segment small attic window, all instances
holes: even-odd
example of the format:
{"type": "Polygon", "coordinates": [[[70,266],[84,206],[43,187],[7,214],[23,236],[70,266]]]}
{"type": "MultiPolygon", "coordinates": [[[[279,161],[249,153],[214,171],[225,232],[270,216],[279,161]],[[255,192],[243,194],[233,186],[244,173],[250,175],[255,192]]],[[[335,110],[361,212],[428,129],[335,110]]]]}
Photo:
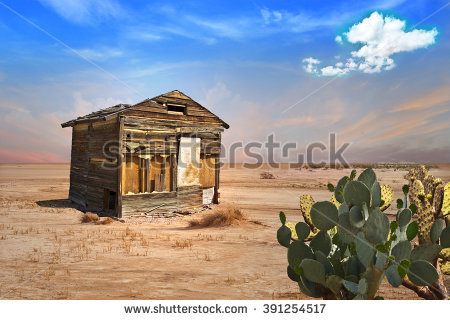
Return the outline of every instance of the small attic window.
{"type": "Polygon", "coordinates": [[[186,106],[182,105],[178,105],[168,104],[167,107],[168,113],[171,114],[182,115],[186,115],[186,106]]]}

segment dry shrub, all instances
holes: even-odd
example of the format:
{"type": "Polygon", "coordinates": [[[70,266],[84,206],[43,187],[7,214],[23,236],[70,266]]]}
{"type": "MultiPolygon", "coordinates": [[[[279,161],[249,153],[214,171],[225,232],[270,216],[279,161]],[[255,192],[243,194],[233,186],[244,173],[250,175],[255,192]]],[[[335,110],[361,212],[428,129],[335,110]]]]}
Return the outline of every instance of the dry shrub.
{"type": "Polygon", "coordinates": [[[275,179],[275,177],[272,173],[268,172],[264,172],[260,174],[260,179],[275,179]]]}
{"type": "Polygon", "coordinates": [[[89,212],[88,212],[84,214],[83,215],[80,220],[82,224],[83,223],[94,223],[98,225],[106,225],[110,224],[114,222],[114,219],[110,218],[111,217],[100,218],[97,214],[89,212]]]}
{"type": "Polygon", "coordinates": [[[114,222],[114,218],[113,220],[111,217],[107,217],[99,220],[95,223],[101,225],[106,225],[110,224],[114,222]]]}
{"type": "Polygon", "coordinates": [[[84,214],[83,215],[81,218],[81,223],[88,223],[97,222],[99,220],[99,216],[96,214],[89,212],[88,212],[84,214]]]}
{"type": "Polygon", "coordinates": [[[191,220],[188,224],[192,227],[213,227],[228,226],[238,222],[247,220],[247,217],[243,213],[241,209],[232,204],[221,204],[213,209],[212,211],[204,216],[199,220],[191,220]]]}

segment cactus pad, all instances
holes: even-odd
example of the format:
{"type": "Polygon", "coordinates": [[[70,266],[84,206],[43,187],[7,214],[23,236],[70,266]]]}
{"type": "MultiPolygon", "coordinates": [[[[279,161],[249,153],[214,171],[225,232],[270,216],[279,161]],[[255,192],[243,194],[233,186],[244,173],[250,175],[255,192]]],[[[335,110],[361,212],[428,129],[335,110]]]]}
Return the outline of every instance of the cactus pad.
{"type": "Polygon", "coordinates": [[[439,255],[439,262],[441,270],[444,274],[449,275],[450,275],[450,248],[446,248],[442,250],[439,255]]]}
{"type": "Polygon", "coordinates": [[[433,197],[435,190],[436,187],[434,175],[429,174],[428,175],[427,174],[422,182],[424,187],[424,191],[427,196],[430,195],[431,195],[431,199],[433,197]]]}
{"type": "Polygon", "coordinates": [[[420,202],[419,195],[425,194],[424,191],[424,187],[421,181],[417,180],[413,180],[410,185],[409,196],[410,202],[416,204],[419,208],[418,203],[420,202]]]}
{"type": "Polygon", "coordinates": [[[317,233],[318,229],[313,225],[310,214],[312,205],[315,203],[311,195],[302,195],[300,198],[300,209],[305,222],[310,226],[313,233],[317,233]]]}
{"type": "Polygon", "coordinates": [[[441,212],[442,216],[446,216],[450,214],[450,182],[445,185],[443,193],[443,199],[441,212]]]}
{"type": "Polygon", "coordinates": [[[380,208],[381,211],[385,211],[392,203],[394,198],[394,192],[392,187],[388,185],[381,185],[381,198],[384,203],[380,208]]]}
{"type": "Polygon", "coordinates": [[[285,225],[287,227],[291,230],[291,239],[294,240],[298,240],[298,238],[295,228],[295,223],[291,222],[286,222],[285,225]]]}
{"type": "Polygon", "coordinates": [[[425,178],[428,173],[428,171],[424,165],[423,165],[416,169],[415,174],[416,179],[421,180],[419,181],[424,181],[425,178]]]}
{"type": "Polygon", "coordinates": [[[330,200],[331,204],[332,202],[339,210],[339,208],[341,204],[342,203],[339,203],[336,199],[334,194],[332,194],[332,196],[330,200]]]}
{"type": "Polygon", "coordinates": [[[443,203],[444,190],[444,186],[441,184],[440,184],[436,186],[436,187],[433,199],[433,207],[435,214],[436,218],[441,211],[443,203]]]}
{"type": "MultiPolygon", "coordinates": [[[[296,229],[296,224],[292,222],[286,222],[285,225],[287,227],[291,230],[291,239],[294,240],[299,240],[298,237],[298,235],[296,229]]],[[[315,233],[311,230],[308,236],[303,240],[301,241],[308,241],[312,239],[317,233],[317,232],[315,233]]]]}
{"type": "Polygon", "coordinates": [[[430,234],[431,228],[435,220],[433,213],[432,207],[430,203],[427,199],[423,199],[425,200],[421,200],[416,204],[418,208],[417,213],[419,232],[418,230],[419,243],[423,244],[424,243],[430,243],[430,234]]]}

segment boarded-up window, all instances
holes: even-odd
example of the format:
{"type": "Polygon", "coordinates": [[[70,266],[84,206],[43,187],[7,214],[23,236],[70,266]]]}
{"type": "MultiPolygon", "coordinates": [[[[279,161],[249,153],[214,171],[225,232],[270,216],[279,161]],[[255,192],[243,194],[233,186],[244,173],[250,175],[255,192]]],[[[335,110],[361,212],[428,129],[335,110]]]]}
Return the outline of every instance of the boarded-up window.
{"type": "Polygon", "coordinates": [[[189,186],[200,185],[199,177],[200,175],[200,138],[185,137],[181,137],[180,139],[178,164],[177,183],[179,187],[189,186]]]}
{"type": "Polygon", "coordinates": [[[170,166],[171,164],[169,155],[133,155],[127,154],[124,163],[122,170],[122,194],[131,194],[155,192],[162,192],[171,191],[171,173],[170,166]]]}
{"type": "Polygon", "coordinates": [[[204,189],[205,188],[214,187],[215,185],[215,168],[216,160],[214,156],[208,155],[206,156],[202,156],[201,159],[200,181],[200,183],[204,189]]]}

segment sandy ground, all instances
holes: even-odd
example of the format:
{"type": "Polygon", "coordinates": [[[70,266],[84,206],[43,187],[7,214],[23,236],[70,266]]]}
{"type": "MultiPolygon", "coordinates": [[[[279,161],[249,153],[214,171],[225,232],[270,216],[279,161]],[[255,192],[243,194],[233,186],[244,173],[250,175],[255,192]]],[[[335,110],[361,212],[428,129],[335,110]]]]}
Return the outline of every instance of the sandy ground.
{"type": "MultiPolygon", "coordinates": [[[[246,222],[236,226],[216,228],[188,228],[188,221],[203,216],[206,212],[173,219],[151,219],[141,224],[115,222],[109,225],[80,224],[82,213],[68,203],[69,164],[0,164],[0,299],[307,299],[299,291],[297,285],[286,277],[286,250],[277,244],[276,231],[279,225],[278,212],[283,209],[290,221],[301,221],[298,205],[298,196],[309,192],[316,200],[329,200],[330,194],[325,187],[328,182],[336,183],[341,176],[348,174],[350,170],[297,170],[224,168],[221,173],[221,202],[238,204],[250,219],[262,224],[246,222]],[[260,173],[269,170],[277,179],[260,180],[260,173]]],[[[399,196],[405,171],[376,170],[381,182],[391,184],[399,196]]],[[[413,292],[403,288],[392,289],[385,282],[378,293],[388,299],[415,299],[413,292]]],[[[446,181],[450,181],[450,165],[446,164],[430,172],[446,181]]]]}

